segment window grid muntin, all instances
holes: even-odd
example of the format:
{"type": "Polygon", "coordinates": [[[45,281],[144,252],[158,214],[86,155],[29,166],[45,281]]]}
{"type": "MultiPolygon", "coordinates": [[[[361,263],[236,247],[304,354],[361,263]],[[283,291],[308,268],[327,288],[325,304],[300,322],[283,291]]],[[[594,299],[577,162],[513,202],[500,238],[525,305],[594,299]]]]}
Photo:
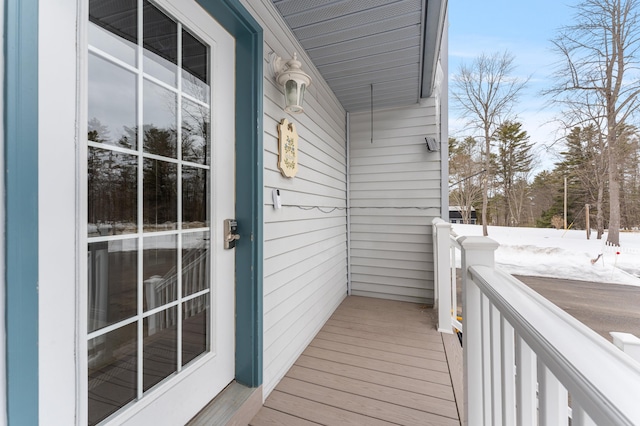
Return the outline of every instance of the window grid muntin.
{"type": "MultiPolygon", "coordinates": [[[[156,314],[162,311],[175,306],[181,303],[187,302],[198,297],[211,293],[210,289],[205,289],[180,298],[180,300],[176,300],[152,309],[145,311],[140,317],[143,319],[151,315],[156,314]]],[[[124,326],[129,325],[139,320],[137,315],[101,328],[87,334],[87,340],[91,340],[97,337],[99,337],[124,326]]]]}
{"type": "MultiPolygon", "coordinates": [[[[157,155],[148,153],[142,153],[143,159],[152,159],[181,165],[205,170],[209,170],[211,169],[210,165],[172,158],[157,155]]],[[[133,150],[126,148],[101,143],[92,141],[88,141],[87,147],[106,149],[120,153],[138,156],[140,155],[138,150],[133,150]]],[[[156,232],[162,232],[161,230],[156,232]]]]}
{"type": "MultiPolygon", "coordinates": [[[[211,224],[211,208],[207,209],[208,227],[182,229],[182,165],[208,171],[209,180],[207,200],[212,201],[211,191],[213,176],[211,172],[211,159],[203,164],[189,161],[182,161],[182,103],[184,99],[205,108],[211,124],[212,85],[209,81],[209,104],[182,91],[183,70],[182,65],[182,23],[177,21],[178,53],[178,62],[176,66],[176,88],[144,72],[143,21],[142,9],[144,0],[138,0],[138,36],[135,67],[116,57],[92,45],[88,45],[88,52],[126,70],[136,74],[137,87],[136,110],[137,139],[135,150],[88,140],[87,146],[137,156],[138,162],[137,179],[137,233],[128,234],[87,237],[87,244],[130,239],[136,239],[138,244],[137,287],[137,311],[136,315],[87,333],[86,342],[137,322],[136,350],[137,354],[137,401],[143,397],[143,343],[144,339],[143,321],[148,317],[175,307],[177,311],[177,361],[176,372],[158,383],[158,385],[177,374],[183,369],[182,360],[182,319],[184,303],[202,296],[208,295],[208,314],[206,338],[206,351],[196,358],[212,352],[211,340],[212,324],[212,290],[213,278],[209,271],[208,288],[186,296],[182,295],[182,265],[183,237],[191,234],[208,233],[210,242],[213,231],[211,224]],[[144,236],[177,235],[177,298],[173,301],[144,312],[143,308],[144,282],[143,270],[144,236]],[[144,159],[152,159],[177,164],[177,221],[175,230],[145,232],[143,220],[144,214],[143,195],[144,159]],[[145,80],[152,82],[176,94],[176,117],[177,159],[144,152],[143,84],[145,80]]],[[[212,51],[210,44],[203,42],[207,47],[207,55],[209,74],[211,69],[212,51]]],[[[209,264],[212,265],[213,247],[209,242],[208,249],[209,264]]],[[[213,140],[210,132],[206,142],[210,150],[213,140]]],[[[118,412],[136,402],[132,401],[114,412],[118,412]]],[[[161,8],[154,4],[152,5],[165,13],[161,8]]]]}
{"type": "Polygon", "coordinates": [[[177,87],[169,84],[149,74],[145,73],[136,67],[131,65],[120,59],[94,46],[90,45],[88,47],[89,52],[118,66],[130,72],[137,74],[142,72],[144,79],[154,83],[164,88],[182,96],[190,101],[206,108],[210,108],[210,103],[205,102],[193,96],[186,92],[179,91],[177,87]]]}

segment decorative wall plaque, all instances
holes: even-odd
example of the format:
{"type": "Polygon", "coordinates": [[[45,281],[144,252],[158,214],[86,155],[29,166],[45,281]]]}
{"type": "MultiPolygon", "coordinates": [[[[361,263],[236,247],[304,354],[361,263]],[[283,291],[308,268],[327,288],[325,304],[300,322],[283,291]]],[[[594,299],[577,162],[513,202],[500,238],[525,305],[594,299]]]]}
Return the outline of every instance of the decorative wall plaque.
{"type": "Polygon", "coordinates": [[[278,126],[278,146],[279,148],[278,167],[284,176],[292,178],[297,174],[298,168],[298,136],[293,123],[289,123],[287,119],[282,119],[278,126]]]}

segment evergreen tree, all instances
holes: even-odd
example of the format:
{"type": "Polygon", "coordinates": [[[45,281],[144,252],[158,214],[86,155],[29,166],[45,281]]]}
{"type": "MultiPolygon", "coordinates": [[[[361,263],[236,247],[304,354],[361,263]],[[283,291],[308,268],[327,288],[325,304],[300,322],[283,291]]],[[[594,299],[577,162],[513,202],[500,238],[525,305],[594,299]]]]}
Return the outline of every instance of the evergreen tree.
{"type": "Polygon", "coordinates": [[[531,200],[532,216],[536,218],[535,222],[537,227],[549,228],[552,227],[551,219],[554,216],[563,214],[562,197],[562,174],[555,169],[554,171],[544,171],[536,175],[531,186],[531,200]]]}
{"type": "Polygon", "coordinates": [[[532,166],[533,158],[531,152],[531,145],[526,131],[522,129],[522,124],[517,122],[504,122],[497,130],[495,138],[498,143],[498,154],[496,158],[495,174],[498,187],[504,198],[504,204],[503,215],[506,225],[517,226],[521,221],[528,188],[527,182],[532,166]]]}
{"type": "Polygon", "coordinates": [[[551,207],[554,197],[551,188],[558,183],[554,173],[555,172],[544,170],[536,175],[530,187],[532,203],[532,211],[533,209],[532,217],[539,217],[543,211],[551,207]]]}

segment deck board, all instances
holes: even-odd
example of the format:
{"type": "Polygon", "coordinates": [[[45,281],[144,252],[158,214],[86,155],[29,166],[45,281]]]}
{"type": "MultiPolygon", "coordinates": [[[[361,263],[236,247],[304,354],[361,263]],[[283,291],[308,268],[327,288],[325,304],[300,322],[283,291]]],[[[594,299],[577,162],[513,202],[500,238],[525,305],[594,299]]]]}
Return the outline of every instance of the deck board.
{"type": "Polygon", "coordinates": [[[382,334],[378,332],[374,331],[367,332],[367,331],[355,329],[344,324],[338,323],[333,320],[329,320],[322,329],[322,331],[330,332],[347,336],[359,337],[379,342],[392,343],[398,345],[412,347],[422,349],[429,349],[444,352],[442,345],[438,346],[438,343],[434,341],[418,340],[414,338],[408,338],[403,336],[382,334]]]}
{"type": "MultiPolygon", "coordinates": [[[[402,327],[387,322],[366,320],[358,322],[352,320],[349,321],[332,317],[328,322],[328,324],[343,328],[360,332],[365,332],[370,333],[373,331],[376,333],[391,337],[401,338],[407,340],[418,340],[427,344],[432,343],[439,344],[440,336],[435,333],[431,334],[412,331],[402,327]]],[[[393,321],[398,321],[402,319],[397,318],[393,321]]]]}
{"type": "Polygon", "coordinates": [[[311,358],[303,355],[298,360],[296,365],[331,373],[360,380],[366,383],[381,384],[392,388],[404,390],[411,392],[453,401],[455,400],[453,390],[450,385],[430,382],[425,382],[417,379],[398,376],[384,372],[376,371],[360,367],[351,366],[329,361],[311,358]]]}
{"type": "Polygon", "coordinates": [[[418,410],[434,413],[453,418],[457,417],[457,410],[453,401],[444,401],[439,398],[429,397],[411,392],[393,388],[388,386],[375,384],[305,368],[294,365],[287,375],[287,377],[310,383],[313,383],[330,389],[341,390],[351,394],[357,395],[368,398],[418,410]]]}
{"type": "MultiPolygon", "coordinates": [[[[279,411],[288,413],[296,417],[326,425],[355,425],[386,426],[396,424],[376,419],[371,417],[317,402],[310,399],[297,396],[277,390],[274,390],[265,403],[265,407],[272,408],[279,411]]],[[[252,422],[250,425],[254,426],[252,422]]]]}
{"type": "Polygon", "coordinates": [[[277,426],[288,425],[311,426],[319,425],[320,423],[313,422],[297,417],[264,406],[257,415],[252,420],[251,424],[255,426],[277,426]]]}
{"type": "Polygon", "coordinates": [[[322,331],[315,337],[318,339],[344,343],[359,347],[380,350],[392,353],[396,353],[415,357],[438,360],[445,360],[445,356],[443,352],[429,349],[423,349],[397,345],[392,343],[380,342],[358,337],[343,335],[322,331]]]}
{"type": "Polygon", "coordinates": [[[401,365],[430,369],[444,372],[448,372],[448,368],[446,363],[446,359],[436,360],[389,352],[382,350],[361,347],[345,343],[339,343],[317,338],[310,344],[310,346],[342,353],[368,358],[392,362],[401,365]]]}
{"type": "Polygon", "coordinates": [[[266,400],[263,407],[249,425],[255,426],[272,425],[310,425],[314,424],[337,425],[386,425],[390,424],[415,425],[460,425],[457,405],[442,337],[435,329],[435,318],[431,309],[419,304],[351,296],[344,301],[266,400]]]}
{"type": "Polygon", "coordinates": [[[439,371],[403,365],[390,361],[386,361],[338,352],[309,346],[303,353],[308,356],[333,361],[347,365],[366,368],[371,370],[380,371],[399,376],[411,378],[443,384],[451,384],[450,377],[448,372],[439,371]]]}

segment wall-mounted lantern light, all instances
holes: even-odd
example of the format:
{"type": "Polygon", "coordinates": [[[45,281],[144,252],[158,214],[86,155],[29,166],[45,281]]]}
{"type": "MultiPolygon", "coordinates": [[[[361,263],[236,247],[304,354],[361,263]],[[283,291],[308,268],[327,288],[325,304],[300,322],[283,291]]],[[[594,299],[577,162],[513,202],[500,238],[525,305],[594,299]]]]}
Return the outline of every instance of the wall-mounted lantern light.
{"type": "Polygon", "coordinates": [[[425,137],[426,145],[428,151],[430,152],[434,152],[439,150],[437,139],[433,137],[425,137]]]}
{"type": "Polygon", "coordinates": [[[297,54],[293,53],[293,58],[288,60],[284,60],[272,52],[270,56],[270,61],[272,69],[275,75],[275,78],[279,85],[283,86],[285,90],[285,100],[286,102],[285,111],[294,114],[298,114],[303,112],[303,99],[306,88],[311,84],[311,77],[301,70],[301,62],[297,60],[297,54]]]}

